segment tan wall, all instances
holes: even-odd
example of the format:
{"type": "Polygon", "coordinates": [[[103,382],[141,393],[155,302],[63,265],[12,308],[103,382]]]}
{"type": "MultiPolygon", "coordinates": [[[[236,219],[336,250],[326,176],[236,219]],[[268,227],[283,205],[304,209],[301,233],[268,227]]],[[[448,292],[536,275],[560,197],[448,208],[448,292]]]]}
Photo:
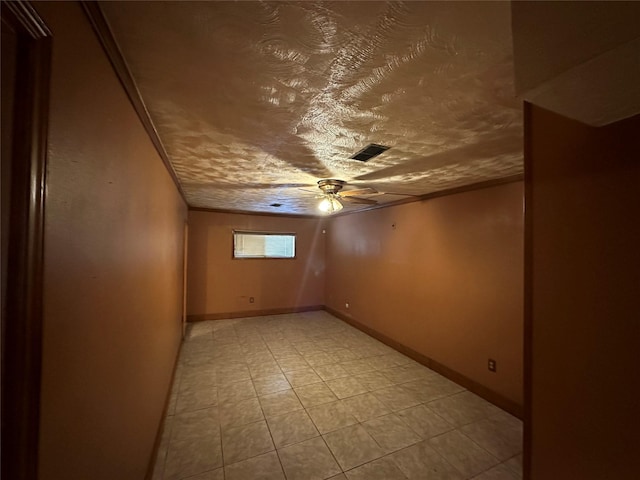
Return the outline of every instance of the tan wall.
{"type": "Polygon", "coordinates": [[[516,404],[522,405],[523,283],[523,183],[519,182],[404,205],[334,218],[329,223],[327,237],[327,284],[326,297],[328,306],[467,377],[516,404]],[[497,359],[497,373],[488,372],[487,365],[488,357],[497,359]]]}
{"type": "Polygon", "coordinates": [[[187,209],[139,121],[78,3],[39,3],[37,7],[53,31],[53,53],[45,239],[45,293],[39,478],[43,480],[142,480],[152,452],[180,340],[182,293],[182,238],[187,209]]]}
{"type": "Polygon", "coordinates": [[[527,286],[531,296],[532,399],[531,406],[532,425],[528,429],[532,442],[532,479],[636,479],[640,468],[638,421],[640,328],[638,302],[640,293],[640,115],[596,130],[533,106],[530,114],[525,116],[526,134],[531,146],[526,154],[531,181],[528,203],[532,251],[530,259],[532,275],[527,286]]]}
{"type": "Polygon", "coordinates": [[[187,300],[189,316],[222,316],[244,312],[317,306],[324,304],[324,238],[320,221],[315,219],[189,211],[188,291],[187,300]],[[232,259],[233,243],[232,233],[234,229],[276,232],[293,232],[297,233],[296,248],[296,259],[232,259]],[[254,303],[249,302],[250,297],[254,297],[254,303]]]}

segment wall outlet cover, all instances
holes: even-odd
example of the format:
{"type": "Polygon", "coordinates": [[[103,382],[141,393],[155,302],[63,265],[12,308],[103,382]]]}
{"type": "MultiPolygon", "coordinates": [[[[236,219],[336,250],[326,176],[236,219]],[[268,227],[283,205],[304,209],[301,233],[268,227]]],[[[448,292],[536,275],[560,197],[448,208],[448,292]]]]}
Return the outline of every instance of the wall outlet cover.
{"type": "Polygon", "coordinates": [[[497,370],[497,365],[496,360],[492,359],[488,359],[488,367],[489,371],[496,372],[497,370]]]}

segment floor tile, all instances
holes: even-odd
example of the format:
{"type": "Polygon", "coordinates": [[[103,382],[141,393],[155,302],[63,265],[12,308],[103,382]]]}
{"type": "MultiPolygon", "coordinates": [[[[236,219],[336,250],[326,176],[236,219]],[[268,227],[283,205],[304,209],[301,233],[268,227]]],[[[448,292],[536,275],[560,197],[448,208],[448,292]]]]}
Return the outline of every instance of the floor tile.
{"type": "Polygon", "coordinates": [[[463,433],[474,441],[480,446],[501,460],[507,460],[522,451],[522,422],[505,414],[484,419],[464,426],[460,428],[463,433]]]}
{"type": "Polygon", "coordinates": [[[293,371],[285,372],[285,376],[293,388],[298,387],[315,383],[319,383],[323,381],[315,372],[311,367],[306,367],[293,371]]]}
{"type": "Polygon", "coordinates": [[[188,367],[188,366],[182,369],[180,375],[180,388],[188,386],[200,385],[202,386],[207,385],[216,386],[216,373],[215,367],[207,363],[208,364],[188,367]]]}
{"type": "Polygon", "coordinates": [[[365,429],[384,450],[388,453],[398,450],[422,441],[422,438],[414,432],[396,415],[392,414],[381,417],[370,420],[362,424],[365,429]]]}
{"type": "Polygon", "coordinates": [[[265,416],[268,417],[280,415],[293,411],[303,409],[302,405],[295,394],[293,390],[285,390],[279,392],[259,397],[260,403],[265,416]]]}
{"type": "Polygon", "coordinates": [[[433,371],[433,374],[425,378],[420,379],[419,381],[428,385],[434,389],[434,394],[438,391],[440,395],[445,396],[450,396],[454,394],[462,392],[466,390],[465,388],[438,374],[433,371]]]}
{"type": "Polygon", "coordinates": [[[326,442],[342,469],[346,471],[375,459],[382,457],[385,453],[383,450],[361,425],[353,425],[342,429],[331,432],[323,436],[326,442]]]}
{"type": "Polygon", "coordinates": [[[431,447],[424,441],[394,453],[388,456],[409,479],[450,480],[464,480],[464,476],[431,447]]]}
{"type": "MultiPolygon", "coordinates": [[[[186,368],[204,368],[210,365],[214,354],[209,347],[206,351],[191,351],[186,347],[189,343],[185,343],[181,352],[179,361],[182,366],[186,368]]],[[[215,383],[215,375],[213,380],[215,383]]]]}
{"type": "Polygon", "coordinates": [[[369,390],[352,377],[345,377],[332,380],[326,382],[327,386],[332,390],[337,397],[341,399],[365,393],[369,390]]]}
{"type": "Polygon", "coordinates": [[[185,335],[187,339],[192,339],[203,336],[212,337],[213,330],[212,329],[212,324],[208,321],[204,321],[202,322],[196,322],[188,324],[186,330],[185,335]]]}
{"type": "Polygon", "coordinates": [[[358,355],[349,349],[342,349],[336,350],[331,354],[334,360],[338,363],[354,360],[358,359],[358,355]]]}
{"type": "Polygon", "coordinates": [[[401,470],[396,465],[393,461],[387,458],[381,458],[355,468],[346,472],[346,477],[350,480],[406,480],[407,478],[401,470]]]}
{"type": "Polygon", "coordinates": [[[353,377],[370,391],[376,390],[388,387],[394,385],[390,380],[381,373],[376,371],[356,375],[353,377]]]}
{"type": "Polygon", "coordinates": [[[262,377],[254,378],[253,382],[256,393],[261,396],[284,390],[290,389],[291,387],[284,374],[280,373],[281,374],[269,375],[262,377]]]}
{"type": "Polygon", "coordinates": [[[236,363],[234,364],[228,364],[216,370],[216,380],[217,384],[233,383],[238,381],[247,380],[251,380],[249,369],[245,364],[236,363]]]}
{"type": "Polygon", "coordinates": [[[522,453],[509,459],[503,463],[508,467],[521,478],[523,470],[523,457],[522,453]]]}
{"type": "Polygon", "coordinates": [[[271,364],[260,364],[255,366],[249,365],[250,375],[252,379],[269,375],[277,375],[283,372],[275,361],[271,364]]]}
{"type": "Polygon", "coordinates": [[[406,382],[419,378],[413,370],[406,371],[406,366],[396,366],[381,370],[380,371],[383,375],[395,384],[398,384],[406,382]]]}
{"type": "Polygon", "coordinates": [[[275,448],[271,439],[271,436],[265,421],[256,422],[256,423],[225,429],[222,434],[222,445],[224,464],[229,465],[271,451],[275,448]]]}
{"type": "Polygon", "coordinates": [[[323,480],[338,474],[342,471],[321,437],[317,437],[291,446],[277,450],[287,478],[287,480],[323,480]]]}
{"type": "Polygon", "coordinates": [[[410,391],[403,390],[401,386],[393,386],[372,392],[373,395],[386,406],[393,411],[403,410],[421,403],[410,391]]]}
{"type": "Polygon", "coordinates": [[[274,357],[282,369],[282,363],[292,364],[299,362],[299,358],[302,358],[297,351],[293,346],[286,344],[288,345],[274,347],[273,345],[269,347],[274,357]]]}
{"type": "Polygon", "coordinates": [[[318,405],[335,401],[338,399],[331,390],[323,383],[315,383],[308,385],[294,388],[294,391],[305,408],[309,408],[318,405]]]}
{"type": "Polygon", "coordinates": [[[377,350],[367,345],[367,342],[364,342],[357,346],[352,347],[352,351],[354,351],[357,355],[358,359],[362,359],[369,358],[378,354],[377,350]]]}
{"type": "Polygon", "coordinates": [[[176,411],[178,395],[178,390],[177,388],[173,388],[170,394],[169,398],[169,402],[167,408],[167,416],[170,416],[175,415],[176,411]]]}
{"type": "Polygon", "coordinates": [[[459,431],[455,430],[427,440],[429,444],[433,448],[466,477],[471,477],[478,474],[499,463],[499,460],[488,452],[480,447],[474,442],[459,431]]]}
{"type": "Polygon", "coordinates": [[[219,468],[214,470],[213,470],[200,474],[183,479],[185,480],[225,480],[224,473],[224,468],[219,468]]]}
{"type": "Polygon", "coordinates": [[[448,397],[430,402],[427,405],[430,409],[450,423],[455,426],[461,426],[494,415],[501,412],[501,410],[471,392],[465,391],[448,397]]]}
{"type": "MultiPolygon", "coordinates": [[[[429,402],[446,397],[451,395],[451,393],[442,388],[438,385],[423,379],[416,380],[413,380],[402,384],[403,389],[410,392],[419,400],[423,403],[429,402]]],[[[460,386],[460,389],[452,393],[456,393],[463,390],[460,386]]]]}
{"type": "Polygon", "coordinates": [[[339,400],[331,403],[325,404],[307,409],[307,412],[320,432],[324,434],[332,431],[358,423],[358,421],[339,400]]]}
{"type": "Polygon", "coordinates": [[[309,365],[313,367],[321,366],[334,363],[333,357],[326,353],[320,353],[314,355],[306,356],[305,358],[309,365]]]}
{"type": "Polygon", "coordinates": [[[372,366],[367,359],[359,359],[340,363],[340,364],[349,374],[355,375],[370,372],[375,370],[375,367],[372,366]]]}
{"type": "Polygon", "coordinates": [[[396,363],[386,355],[378,355],[380,356],[372,357],[369,361],[373,367],[377,370],[382,370],[394,367],[396,366],[396,363]]]}
{"type": "Polygon", "coordinates": [[[223,429],[232,426],[237,426],[255,422],[263,419],[264,418],[260,404],[257,398],[249,398],[249,399],[233,402],[223,403],[219,405],[220,417],[220,423],[223,429]]]}
{"type": "Polygon", "coordinates": [[[455,428],[424,405],[420,405],[397,412],[397,415],[414,431],[424,439],[427,439],[442,434],[455,428]]]}
{"type": "Polygon", "coordinates": [[[326,381],[344,377],[350,376],[348,372],[338,364],[333,364],[329,365],[325,365],[317,366],[313,367],[316,373],[320,376],[323,381],[326,381]]]}
{"type": "Polygon", "coordinates": [[[216,381],[219,386],[226,384],[244,380],[250,380],[251,378],[250,374],[247,368],[246,372],[236,373],[222,373],[216,374],[216,381]]]}
{"type": "Polygon", "coordinates": [[[256,392],[251,380],[245,380],[237,382],[221,385],[218,391],[218,398],[221,403],[238,401],[254,397],[256,397],[256,392]]]}
{"type": "Polygon", "coordinates": [[[366,393],[341,400],[343,404],[349,412],[360,422],[362,422],[391,413],[390,409],[383,404],[371,393],[366,393]]]}
{"type": "Polygon", "coordinates": [[[252,349],[245,354],[245,360],[249,368],[261,366],[266,364],[269,365],[277,365],[275,359],[268,350],[269,349],[265,347],[266,350],[258,351],[252,349]]]}
{"type": "Polygon", "coordinates": [[[390,362],[392,362],[395,366],[399,366],[409,364],[413,362],[413,360],[408,357],[407,356],[396,351],[393,352],[386,355],[390,362]]]}
{"type": "Polygon", "coordinates": [[[268,418],[267,422],[274,442],[277,448],[301,442],[320,435],[314,424],[308,415],[304,410],[298,410],[286,414],[268,418]]]}
{"type": "Polygon", "coordinates": [[[500,464],[493,467],[477,476],[473,477],[473,480],[519,480],[521,477],[504,464],[500,464]]]}
{"type": "Polygon", "coordinates": [[[277,359],[279,365],[283,372],[285,373],[303,368],[309,368],[309,364],[307,362],[302,356],[298,355],[291,355],[293,356],[288,356],[277,359]]]}
{"type": "Polygon", "coordinates": [[[224,467],[226,480],[285,480],[279,459],[276,452],[271,452],[239,462],[224,467]]]}
{"type": "Polygon", "coordinates": [[[181,414],[174,416],[171,433],[171,438],[168,446],[163,478],[167,480],[175,480],[208,471],[222,466],[222,457],[220,431],[218,424],[218,417],[217,406],[207,409],[181,414]]]}
{"type": "Polygon", "coordinates": [[[152,480],[161,480],[163,476],[166,458],[170,440],[173,420],[174,420],[174,416],[167,416],[164,420],[161,439],[156,456],[154,467],[152,474],[152,480]]]}

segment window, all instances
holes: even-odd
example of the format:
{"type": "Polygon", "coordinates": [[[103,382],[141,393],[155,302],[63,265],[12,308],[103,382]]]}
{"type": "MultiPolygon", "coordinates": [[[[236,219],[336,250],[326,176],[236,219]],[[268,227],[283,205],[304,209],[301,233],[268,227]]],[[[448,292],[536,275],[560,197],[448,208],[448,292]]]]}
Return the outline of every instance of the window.
{"type": "Polygon", "coordinates": [[[234,258],[295,258],[295,242],[296,238],[295,234],[289,233],[242,232],[240,231],[233,231],[234,243],[234,258]]]}

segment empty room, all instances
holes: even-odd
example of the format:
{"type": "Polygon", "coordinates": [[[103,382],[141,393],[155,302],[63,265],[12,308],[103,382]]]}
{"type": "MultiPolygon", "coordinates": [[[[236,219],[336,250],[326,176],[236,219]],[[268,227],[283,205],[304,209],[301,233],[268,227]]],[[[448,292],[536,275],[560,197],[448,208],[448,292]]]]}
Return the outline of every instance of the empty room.
{"type": "Polygon", "coordinates": [[[640,2],[225,2],[48,2],[2,1],[2,477],[31,480],[358,480],[473,479],[478,480],[633,479],[640,469],[637,405],[640,277],[640,2]]]}

